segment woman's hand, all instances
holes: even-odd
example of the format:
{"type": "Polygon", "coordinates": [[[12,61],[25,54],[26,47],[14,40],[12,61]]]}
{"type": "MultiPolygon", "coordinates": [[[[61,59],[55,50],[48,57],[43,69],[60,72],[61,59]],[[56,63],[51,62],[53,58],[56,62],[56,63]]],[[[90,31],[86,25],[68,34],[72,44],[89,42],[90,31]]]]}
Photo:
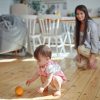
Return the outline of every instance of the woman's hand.
{"type": "Polygon", "coordinates": [[[77,54],[75,58],[78,62],[81,62],[81,55],[79,54],[77,54]]]}
{"type": "Polygon", "coordinates": [[[95,55],[91,54],[89,58],[89,67],[92,68],[96,68],[96,59],[95,55]]]}

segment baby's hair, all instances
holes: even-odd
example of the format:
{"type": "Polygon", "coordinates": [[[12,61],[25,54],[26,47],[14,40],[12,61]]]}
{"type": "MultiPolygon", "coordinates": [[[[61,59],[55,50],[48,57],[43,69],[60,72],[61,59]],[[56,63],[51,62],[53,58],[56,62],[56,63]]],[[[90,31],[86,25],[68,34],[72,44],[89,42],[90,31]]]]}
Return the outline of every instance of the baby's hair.
{"type": "Polygon", "coordinates": [[[41,46],[38,46],[34,52],[34,55],[35,59],[39,60],[39,55],[41,55],[45,57],[49,57],[51,59],[52,52],[50,48],[48,46],[44,45],[39,45],[41,46]]]}

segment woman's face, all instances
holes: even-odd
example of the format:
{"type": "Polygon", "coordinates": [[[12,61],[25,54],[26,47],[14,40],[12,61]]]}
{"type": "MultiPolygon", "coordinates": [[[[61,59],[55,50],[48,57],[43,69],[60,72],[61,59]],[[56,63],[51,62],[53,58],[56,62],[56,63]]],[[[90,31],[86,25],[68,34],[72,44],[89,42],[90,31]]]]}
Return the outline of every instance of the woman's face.
{"type": "Polygon", "coordinates": [[[85,17],[85,13],[83,11],[79,10],[76,11],[76,16],[78,20],[82,22],[83,20],[84,22],[85,17]]]}

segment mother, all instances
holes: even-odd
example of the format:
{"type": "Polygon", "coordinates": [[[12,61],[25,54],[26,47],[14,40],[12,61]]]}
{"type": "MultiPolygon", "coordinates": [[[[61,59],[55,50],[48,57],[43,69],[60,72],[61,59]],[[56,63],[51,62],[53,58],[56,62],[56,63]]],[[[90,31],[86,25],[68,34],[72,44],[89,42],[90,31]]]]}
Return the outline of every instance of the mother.
{"type": "Polygon", "coordinates": [[[75,9],[75,18],[76,22],[75,31],[75,47],[77,50],[77,54],[76,58],[78,67],[85,69],[88,67],[91,68],[96,68],[96,56],[99,52],[100,46],[99,35],[97,27],[97,25],[90,17],[88,13],[88,11],[86,7],[87,6],[82,5],[78,5],[75,9]]]}

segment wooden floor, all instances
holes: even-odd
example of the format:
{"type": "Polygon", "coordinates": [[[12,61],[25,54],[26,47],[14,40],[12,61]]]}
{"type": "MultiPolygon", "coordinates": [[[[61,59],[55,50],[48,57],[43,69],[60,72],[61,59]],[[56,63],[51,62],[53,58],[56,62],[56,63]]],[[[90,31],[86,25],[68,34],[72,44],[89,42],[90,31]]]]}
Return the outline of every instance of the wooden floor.
{"type": "Polygon", "coordinates": [[[4,59],[0,59],[0,99],[20,99],[41,100],[55,100],[53,99],[62,100],[100,100],[100,61],[98,61],[97,68],[98,69],[93,70],[87,69],[89,70],[81,70],[77,69],[73,60],[68,58],[61,60],[57,60],[58,62],[61,66],[65,73],[68,80],[67,82],[63,84],[62,89],[62,96],[60,97],[54,97],[52,94],[54,93],[51,91],[50,90],[48,94],[41,94],[37,93],[35,89],[40,85],[40,81],[38,80],[35,82],[30,86],[29,87],[25,85],[26,80],[32,76],[35,70],[36,66],[35,67],[36,63],[32,58],[25,58],[21,59],[17,58],[18,59],[8,58],[2,58],[4,59]],[[24,88],[24,95],[19,97],[15,95],[15,88],[20,85],[24,88]]]}

